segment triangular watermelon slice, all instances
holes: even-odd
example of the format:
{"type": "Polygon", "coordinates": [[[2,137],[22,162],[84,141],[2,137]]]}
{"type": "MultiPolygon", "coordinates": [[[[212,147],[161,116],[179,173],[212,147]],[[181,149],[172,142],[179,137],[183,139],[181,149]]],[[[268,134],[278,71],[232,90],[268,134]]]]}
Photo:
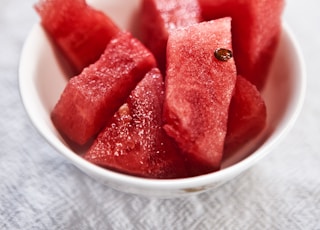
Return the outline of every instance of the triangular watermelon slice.
{"type": "Polygon", "coordinates": [[[127,101],[118,111],[107,126],[99,135],[91,147],[83,157],[89,161],[95,164],[124,173],[151,178],[169,178],[186,177],[187,174],[183,157],[180,153],[174,142],[167,136],[162,128],[162,110],[164,94],[164,86],[162,77],[158,69],[153,69],[144,78],[130,95],[127,101]]]}
{"type": "Polygon", "coordinates": [[[265,84],[271,63],[280,37],[281,29],[281,19],[284,6],[286,0],[213,0],[199,0],[203,16],[205,20],[210,20],[225,17],[232,17],[232,31],[234,56],[237,67],[238,74],[243,76],[256,86],[260,91],[265,84]]]}
{"type": "Polygon", "coordinates": [[[141,37],[143,42],[150,50],[154,54],[161,72],[165,75],[166,67],[166,48],[169,32],[172,30],[194,24],[198,23],[202,20],[200,7],[197,0],[143,0],[141,8],[141,37]]]}
{"type": "Polygon", "coordinates": [[[232,55],[231,32],[231,18],[223,18],[213,21],[200,23],[172,31],[169,36],[167,51],[167,62],[168,66],[167,71],[164,109],[165,129],[168,135],[174,138],[181,148],[190,158],[200,162],[214,170],[220,167],[227,126],[228,109],[235,85],[236,79],[236,67],[232,55]],[[221,56],[216,54],[226,54],[221,56]],[[224,56],[226,60],[222,60],[224,56]]]}
{"type": "Polygon", "coordinates": [[[47,32],[54,43],[64,56],[70,65],[74,72],[72,76],[79,74],[84,68],[98,60],[100,56],[104,51],[110,40],[119,32],[119,28],[114,23],[111,19],[102,12],[97,10],[86,4],[85,0],[41,0],[34,6],[41,18],[41,24],[47,32]]]}
{"type": "Polygon", "coordinates": [[[230,104],[228,120],[228,126],[226,138],[225,142],[224,157],[227,157],[231,155],[244,144],[259,134],[264,128],[266,124],[266,119],[267,115],[266,106],[262,97],[260,93],[254,85],[247,80],[241,76],[238,76],[236,84],[235,91],[230,104]]]}
{"type": "Polygon", "coordinates": [[[98,61],[83,70],[81,74],[70,79],[51,115],[53,123],[59,131],[69,139],[78,144],[82,145],[86,143],[100,131],[104,127],[106,123],[126,100],[130,93],[136,86],[136,85],[145,75],[149,71],[156,65],[153,55],[136,39],[128,32],[120,32],[115,38],[111,40],[103,54],[98,61]]]}

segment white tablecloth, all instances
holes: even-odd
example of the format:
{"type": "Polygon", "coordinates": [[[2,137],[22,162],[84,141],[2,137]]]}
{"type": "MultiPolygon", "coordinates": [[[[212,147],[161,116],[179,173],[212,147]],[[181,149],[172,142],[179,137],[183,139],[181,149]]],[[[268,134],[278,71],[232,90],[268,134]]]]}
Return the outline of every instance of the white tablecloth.
{"type": "Polygon", "coordinates": [[[301,114],[295,126],[286,138],[274,149],[273,153],[242,175],[216,190],[187,198],[166,200],[145,198],[118,192],[96,182],[77,169],[47,143],[32,126],[23,108],[18,89],[18,63],[23,43],[32,25],[39,20],[32,7],[36,0],[1,0],[0,17],[0,229],[320,229],[320,138],[319,134],[320,124],[320,16],[319,12],[320,4],[319,0],[298,1],[288,0],[284,17],[296,36],[301,46],[307,65],[308,85],[305,103],[301,114]]]}

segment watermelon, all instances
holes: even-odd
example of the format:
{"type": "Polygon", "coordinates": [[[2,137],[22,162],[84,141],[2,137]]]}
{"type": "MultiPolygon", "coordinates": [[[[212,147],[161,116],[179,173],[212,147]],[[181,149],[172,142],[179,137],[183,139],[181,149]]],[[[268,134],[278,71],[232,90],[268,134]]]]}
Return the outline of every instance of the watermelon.
{"type": "Polygon", "coordinates": [[[93,8],[86,4],[85,0],[41,0],[34,6],[41,18],[41,24],[49,36],[70,66],[72,70],[71,76],[79,74],[84,68],[98,60],[100,56],[104,51],[108,43],[119,31],[119,29],[111,19],[103,13],[93,8]]]}
{"type": "Polygon", "coordinates": [[[164,95],[164,86],[162,76],[159,69],[155,68],[150,71],[131,93],[125,104],[123,104],[114,116],[111,121],[100,133],[88,151],[82,156],[87,160],[93,163],[106,168],[112,169],[116,171],[133,175],[151,178],[178,178],[187,176],[184,159],[174,142],[167,136],[162,128],[162,111],[164,95]]]}
{"type": "Polygon", "coordinates": [[[271,0],[267,1],[257,0],[199,0],[199,3],[202,10],[202,15],[205,20],[210,20],[228,16],[232,18],[232,31],[234,55],[238,74],[244,76],[260,90],[262,89],[265,84],[270,66],[280,37],[281,29],[281,18],[284,6],[284,0],[271,0]]]}
{"type": "Polygon", "coordinates": [[[175,139],[181,149],[189,158],[208,166],[213,170],[218,169],[220,166],[227,126],[228,109],[234,89],[236,81],[236,67],[233,59],[231,53],[229,53],[229,58],[223,61],[216,58],[216,52],[220,50],[227,50],[232,51],[231,36],[231,18],[223,18],[206,22],[204,22],[175,30],[170,33],[167,46],[167,74],[165,82],[165,89],[164,116],[165,123],[164,128],[168,135],[175,139]]]}
{"type": "Polygon", "coordinates": [[[126,100],[130,93],[149,70],[156,66],[156,62],[152,54],[136,39],[128,32],[121,32],[113,38],[107,46],[103,54],[98,61],[86,68],[78,75],[70,79],[59,100],[55,106],[51,114],[52,121],[61,134],[77,144],[82,145],[89,141],[93,137],[105,126],[107,122],[126,100]]]}
{"type": "Polygon", "coordinates": [[[168,36],[169,32],[174,29],[186,26],[193,24],[198,23],[202,21],[200,8],[197,0],[142,0],[141,19],[141,26],[140,30],[142,42],[146,45],[155,56],[157,60],[159,67],[163,74],[165,74],[166,66],[166,48],[168,36]]]}
{"type": "Polygon", "coordinates": [[[265,102],[257,88],[242,76],[238,76],[236,83],[235,91],[230,103],[228,121],[228,127],[225,142],[224,153],[224,157],[228,157],[247,142],[259,134],[264,128],[266,124],[266,120],[267,114],[265,102]]]}

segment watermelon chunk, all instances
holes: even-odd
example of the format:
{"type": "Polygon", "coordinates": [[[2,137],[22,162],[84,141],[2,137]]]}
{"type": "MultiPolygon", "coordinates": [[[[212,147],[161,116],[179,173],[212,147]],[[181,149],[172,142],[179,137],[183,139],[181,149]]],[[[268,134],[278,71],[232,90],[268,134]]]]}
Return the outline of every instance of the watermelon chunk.
{"type": "Polygon", "coordinates": [[[197,0],[142,0],[141,19],[141,38],[143,42],[150,50],[155,56],[159,67],[163,74],[165,74],[166,66],[166,48],[168,36],[169,32],[174,29],[186,26],[193,24],[198,23],[202,21],[200,8],[197,0]]]}
{"type": "Polygon", "coordinates": [[[238,76],[236,83],[235,92],[233,96],[230,104],[228,122],[228,126],[224,150],[224,157],[228,157],[239,148],[248,141],[258,135],[264,128],[266,124],[266,119],[267,115],[266,106],[262,97],[260,93],[257,88],[242,76],[238,76]]]}
{"type": "Polygon", "coordinates": [[[80,73],[84,68],[98,60],[100,56],[104,51],[108,43],[119,31],[119,29],[111,19],[103,13],[93,8],[86,4],[85,0],[41,0],[34,6],[41,18],[41,23],[44,28],[54,43],[61,52],[70,65],[73,71],[72,76],[80,73]]]}
{"type": "Polygon", "coordinates": [[[281,31],[281,18],[284,6],[284,0],[271,0],[267,1],[255,0],[199,0],[199,3],[202,10],[202,14],[205,20],[210,20],[227,16],[232,17],[232,31],[234,56],[237,67],[238,74],[243,76],[248,79],[251,83],[255,84],[260,91],[265,84],[270,66],[272,60],[277,46],[281,31]]]}
{"type": "Polygon", "coordinates": [[[70,79],[51,115],[52,120],[57,129],[66,137],[76,143],[82,145],[89,141],[94,136],[106,125],[106,123],[126,100],[130,93],[149,70],[156,65],[154,57],[137,39],[133,38],[131,34],[126,32],[120,32],[115,38],[111,40],[103,54],[98,61],[83,70],[81,74],[70,79]]]}
{"type": "Polygon", "coordinates": [[[190,159],[195,159],[214,170],[220,167],[227,125],[228,110],[235,85],[236,79],[236,67],[233,58],[226,61],[220,61],[215,56],[215,51],[220,48],[224,48],[228,50],[232,50],[231,37],[231,18],[223,18],[213,21],[200,23],[172,31],[169,36],[167,48],[167,60],[168,66],[167,71],[164,110],[164,117],[165,123],[164,128],[168,135],[174,138],[182,150],[187,154],[190,159]]]}
{"type": "Polygon", "coordinates": [[[159,70],[155,68],[148,73],[132,92],[127,101],[118,111],[113,117],[111,121],[99,135],[93,144],[83,157],[93,163],[114,170],[132,175],[153,178],[174,178],[187,176],[184,160],[173,141],[167,136],[162,128],[162,110],[164,95],[164,86],[162,76],[159,70]]]}

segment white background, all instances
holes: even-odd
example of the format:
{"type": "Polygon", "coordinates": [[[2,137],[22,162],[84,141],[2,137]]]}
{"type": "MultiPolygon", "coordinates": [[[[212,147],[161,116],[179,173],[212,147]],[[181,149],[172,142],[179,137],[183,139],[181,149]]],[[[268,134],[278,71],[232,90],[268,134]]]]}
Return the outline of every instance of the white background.
{"type": "Polygon", "coordinates": [[[22,46],[29,31],[38,18],[32,7],[34,0],[0,0],[1,5],[0,10],[0,229],[320,229],[320,132],[320,108],[319,103],[320,87],[320,2],[316,0],[302,1],[288,0],[284,15],[284,19],[291,28],[301,46],[307,67],[307,94],[302,112],[295,126],[286,138],[274,149],[273,153],[237,179],[214,191],[184,199],[166,200],[148,199],[121,193],[99,184],[85,175],[69,163],[50,146],[43,139],[32,126],[23,108],[18,90],[18,64],[22,46]]]}

